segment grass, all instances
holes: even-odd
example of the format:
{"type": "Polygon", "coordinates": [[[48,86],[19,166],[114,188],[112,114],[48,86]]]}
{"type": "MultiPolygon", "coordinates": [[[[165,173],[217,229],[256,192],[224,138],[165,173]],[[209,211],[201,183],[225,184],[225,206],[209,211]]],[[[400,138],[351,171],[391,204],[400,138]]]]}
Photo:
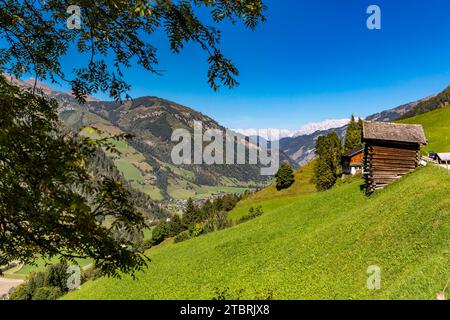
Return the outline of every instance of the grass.
{"type": "Polygon", "coordinates": [[[279,203],[283,203],[288,200],[283,198],[295,199],[300,196],[312,194],[316,192],[315,186],[311,181],[313,177],[315,161],[312,161],[300,169],[295,172],[295,182],[290,188],[278,191],[274,184],[261,190],[244,200],[239,202],[235,209],[229,215],[230,219],[237,220],[248,213],[249,207],[254,207],[256,202],[259,205],[263,205],[267,210],[271,210],[277,207],[279,203]]]}
{"type": "Polygon", "coordinates": [[[220,193],[226,193],[243,194],[249,188],[241,187],[236,187],[216,186],[202,186],[195,192],[197,193],[195,197],[199,197],[201,198],[205,197],[209,197],[215,194],[220,193]]]}
{"type": "Polygon", "coordinates": [[[422,124],[424,128],[427,137],[429,141],[428,145],[424,147],[424,152],[428,152],[432,151],[437,152],[450,152],[450,106],[442,108],[417,116],[403,120],[399,121],[400,123],[413,124],[422,124]]]}
{"type": "Polygon", "coordinates": [[[152,237],[153,230],[156,228],[153,226],[144,230],[144,239],[151,239],[152,237]]]}
{"type": "Polygon", "coordinates": [[[151,199],[156,200],[163,200],[164,198],[161,193],[160,189],[156,186],[148,184],[144,185],[140,185],[140,184],[136,182],[132,182],[131,184],[135,189],[139,190],[144,193],[150,196],[151,199]]]}
{"type": "Polygon", "coordinates": [[[140,171],[132,164],[126,160],[121,159],[119,160],[115,160],[114,162],[117,168],[129,182],[131,180],[136,181],[140,181],[144,178],[143,177],[140,171]]]}
{"type": "Polygon", "coordinates": [[[435,299],[436,293],[442,290],[450,274],[450,172],[434,166],[427,166],[405,177],[369,198],[361,193],[359,181],[341,185],[327,192],[295,195],[254,201],[254,205],[263,203],[264,215],[258,218],[225,230],[209,234],[177,244],[170,243],[150,250],[148,254],[152,261],[147,270],[138,273],[135,281],[127,274],[121,279],[102,278],[87,283],[80,289],[67,295],[65,299],[212,299],[215,295],[215,288],[224,289],[229,288],[230,297],[236,297],[237,292],[242,290],[242,299],[254,299],[267,292],[273,293],[275,299],[435,299]],[[381,268],[381,290],[367,290],[367,268],[374,264],[381,268]]]}
{"type": "MultiPolygon", "coordinates": [[[[14,268],[5,272],[5,276],[9,278],[18,279],[24,279],[32,272],[40,272],[44,271],[50,265],[59,263],[60,258],[56,257],[52,257],[54,258],[48,259],[38,258],[34,264],[27,264],[20,268],[14,268]]],[[[77,264],[81,267],[86,266],[91,263],[91,259],[77,259],[77,264]]]]}

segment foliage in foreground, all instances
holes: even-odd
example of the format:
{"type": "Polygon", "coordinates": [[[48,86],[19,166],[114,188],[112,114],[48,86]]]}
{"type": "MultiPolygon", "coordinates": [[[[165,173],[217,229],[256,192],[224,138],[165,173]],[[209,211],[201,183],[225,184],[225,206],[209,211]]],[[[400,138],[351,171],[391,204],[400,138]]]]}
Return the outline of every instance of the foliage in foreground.
{"type": "Polygon", "coordinates": [[[120,180],[103,175],[93,176],[91,165],[98,149],[103,146],[110,150],[114,148],[104,140],[92,140],[75,135],[61,125],[58,119],[56,102],[22,90],[8,83],[4,77],[0,75],[0,94],[2,100],[0,110],[0,265],[6,265],[10,261],[19,260],[25,263],[33,262],[37,256],[48,258],[59,256],[69,260],[90,257],[101,271],[108,275],[117,275],[117,269],[123,272],[133,272],[145,266],[146,258],[139,251],[131,234],[140,234],[145,224],[142,214],[136,210],[129,191],[125,188],[120,180]],[[114,223],[107,229],[102,223],[107,218],[114,223]]]}
{"type": "MultiPolygon", "coordinates": [[[[56,300],[69,291],[68,284],[71,274],[68,270],[68,265],[62,262],[48,266],[44,271],[34,272],[28,275],[26,282],[25,282],[14,289],[13,293],[9,297],[10,300],[56,300]]],[[[84,272],[80,273],[80,284],[89,279],[94,278],[95,274],[94,270],[89,272],[84,272]]]]}
{"type": "Polygon", "coordinates": [[[130,67],[133,60],[150,73],[159,75],[157,49],[151,41],[153,33],[158,33],[167,38],[172,52],[179,53],[188,42],[196,45],[206,53],[209,66],[207,75],[209,84],[213,89],[217,89],[222,85],[232,88],[238,84],[236,79],[238,71],[233,62],[222,54],[219,44],[222,35],[215,25],[226,20],[233,22],[242,21],[245,27],[253,29],[265,18],[263,14],[265,7],[261,0],[219,0],[215,1],[205,0],[174,1],[118,0],[114,1],[104,0],[80,0],[76,2],[64,0],[37,1],[33,0],[3,0],[0,10],[0,37],[3,41],[0,53],[0,70],[8,72],[19,78],[23,74],[33,74],[38,80],[69,81],[75,96],[81,101],[88,95],[101,91],[109,92],[110,96],[118,100],[128,91],[129,86],[123,79],[123,69],[130,67]],[[82,59],[88,61],[87,65],[74,69],[73,75],[65,74],[59,59],[67,54],[70,48],[75,48],[82,59]],[[73,15],[68,15],[67,11],[75,3],[79,8],[80,27],[69,29],[67,25],[77,21],[73,15]],[[208,21],[212,25],[207,25],[202,20],[208,21]]]}

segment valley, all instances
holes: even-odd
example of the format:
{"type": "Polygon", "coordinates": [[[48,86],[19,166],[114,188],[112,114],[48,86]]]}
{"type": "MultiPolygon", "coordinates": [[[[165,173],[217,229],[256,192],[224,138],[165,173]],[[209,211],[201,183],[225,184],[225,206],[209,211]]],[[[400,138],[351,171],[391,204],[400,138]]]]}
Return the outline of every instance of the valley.
{"type": "MultiPolygon", "coordinates": [[[[361,189],[363,179],[356,177],[341,181],[329,191],[317,192],[311,182],[314,160],[296,172],[294,186],[278,192],[272,185],[240,201],[228,215],[230,220],[237,221],[252,208],[260,206],[264,214],[258,218],[222,231],[214,232],[180,243],[174,243],[169,239],[159,246],[146,252],[152,260],[151,266],[134,280],[126,276],[121,280],[104,278],[86,283],[80,291],[70,293],[64,299],[213,299],[217,292],[223,292],[227,299],[263,299],[270,297],[278,299],[433,299],[444,288],[449,276],[450,219],[449,212],[450,175],[446,169],[430,164],[413,172],[368,198],[361,189]],[[368,290],[366,284],[368,270],[372,265],[381,269],[381,290],[368,290]]],[[[450,108],[444,107],[400,122],[423,124],[429,141],[423,152],[449,150],[447,127],[450,108]]]]}
{"type": "MultiPolygon", "coordinates": [[[[302,167],[295,172],[295,182],[290,188],[279,191],[267,180],[260,180],[258,166],[244,165],[231,167],[191,165],[174,166],[167,156],[171,147],[170,136],[173,128],[188,128],[195,118],[212,128],[223,130],[215,121],[192,110],[158,98],[144,97],[122,105],[96,101],[80,107],[64,95],[65,100],[60,98],[60,116],[68,126],[93,139],[128,133],[133,134],[134,138],[126,141],[109,140],[120,154],[104,150],[105,154],[132,188],[141,192],[173,213],[182,214],[188,197],[203,201],[228,193],[242,194],[247,190],[263,189],[244,197],[228,215],[234,226],[177,243],[171,238],[145,252],[152,261],[144,272],[140,272],[135,281],[126,274],[121,279],[103,278],[88,281],[79,291],[70,292],[64,299],[213,299],[219,291],[229,299],[353,299],[432,299],[445,283],[448,276],[444,271],[450,266],[447,249],[450,245],[450,229],[448,194],[450,190],[450,177],[445,169],[432,165],[419,169],[371,197],[365,196],[361,189],[362,179],[356,178],[340,181],[330,191],[318,192],[312,181],[315,164],[315,141],[320,136],[335,132],[343,139],[347,130],[346,126],[280,140],[282,155],[302,167]],[[383,278],[382,290],[368,291],[366,287],[367,268],[373,265],[381,266],[383,278]],[[239,222],[255,207],[261,207],[263,215],[244,223],[239,222]],[[400,202],[397,194],[402,194],[400,202]]],[[[450,109],[446,106],[411,118],[399,120],[402,114],[419,108],[427,99],[367,118],[380,121],[395,120],[403,123],[422,124],[429,141],[422,153],[445,151],[450,148],[448,128],[450,109]]],[[[38,269],[29,266],[10,277],[21,279],[30,270],[42,270],[38,263],[38,269]]],[[[153,229],[147,231],[147,238],[151,236],[153,229]]]]}

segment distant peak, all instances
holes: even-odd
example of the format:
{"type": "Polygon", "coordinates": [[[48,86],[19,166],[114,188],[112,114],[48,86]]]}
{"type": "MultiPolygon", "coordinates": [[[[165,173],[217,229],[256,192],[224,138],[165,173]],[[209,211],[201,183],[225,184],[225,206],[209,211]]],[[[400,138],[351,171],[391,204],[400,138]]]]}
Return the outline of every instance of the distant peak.
{"type": "MultiPolygon", "coordinates": [[[[340,128],[348,124],[351,118],[346,118],[344,119],[330,119],[318,122],[314,122],[308,123],[302,126],[298,130],[278,129],[271,128],[269,129],[252,129],[254,128],[246,129],[231,129],[238,133],[242,134],[246,136],[259,136],[265,139],[268,139],[268,132],[272,132],[276,131],[280,139],[285,138],[301,136],[306,135],[310,135],[316,132],[320,131],[324,131],[337,128],[340,128]]],[[[357,120],[360,118],[356,117],[354,118],[357,120]]]]}
{"type": "MultiPolygon", "coordinates": [[[[349,117],[344,119],[329,119],[318,122],[311,122],[306,124],[302,126],[296,131],[295,132],[293,136],[309,135],[314,133],[318,131],[325,131],[331,129],[339,128],[344,126],[348,124],[350,121],[349,117]]],[[[356,117],[354,118],[357,120],[360,118],[356,117]]]]}

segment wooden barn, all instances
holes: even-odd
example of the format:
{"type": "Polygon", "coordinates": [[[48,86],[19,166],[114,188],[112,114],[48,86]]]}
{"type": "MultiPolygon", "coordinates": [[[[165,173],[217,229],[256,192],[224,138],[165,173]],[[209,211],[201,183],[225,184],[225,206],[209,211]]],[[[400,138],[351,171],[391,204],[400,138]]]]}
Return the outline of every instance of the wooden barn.
{"type": "Polygon", "coordinates": [[[364,159],[364,173],[367,192],[371,193],[376,190],[381,189],[393,181],[414,170],[418,167],[420,158],[420,147],[427,144],[427,140],[422,126],[380,122],[371,122],[365,121],[363,124],[363,140],[365,144],[364,159]]]}
{"type": "Polygon", "coordinates": [[[343,173],[346,175],[353,175],[360,174],[362,173],[364,158],[364,147],[358,147],[344,153],[342,156],[342,163],[343,173]]]}
{"type": "Polygon", "coordinates": [[[450,153],[437,153],[436,158],[439,164],[444,164],[449,165],[450,163],[450,153]]]}

